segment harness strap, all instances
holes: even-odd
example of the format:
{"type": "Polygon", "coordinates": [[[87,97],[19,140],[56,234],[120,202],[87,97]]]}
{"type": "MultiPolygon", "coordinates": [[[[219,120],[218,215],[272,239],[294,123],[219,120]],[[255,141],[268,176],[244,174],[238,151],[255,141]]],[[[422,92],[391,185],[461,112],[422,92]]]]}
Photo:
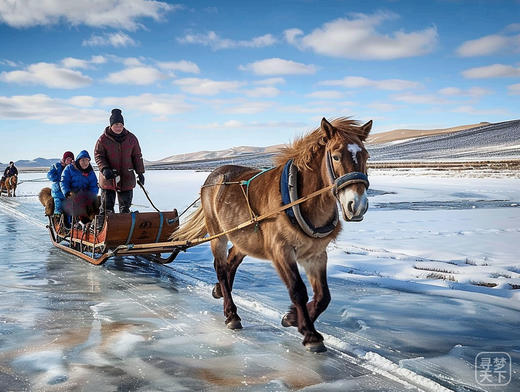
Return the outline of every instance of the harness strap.
{"type": "Polygon", "coordinates": [[[160,237],[162,232],[163,226],[163,221],[164,221],[163,217],[163,213],[161,211],[160,214],[160,224],[159,228],[155,242],[159,242],[160,237]]]}
{"type": "Polygon", "coordinates": [[[133,235],[134,230],[135,226],[136,218],[136,212],[131,212],[131,219],[132,219],[128,237],[126,242],[125,245],[128,245],[130,242],[133,235]]]}
{"type": "Polygon", "coordinates": [[[243,187],[241,188],[247,203],[251,219],[253,219],[257,216],[251,207],[249,200],[249,187],[251,183],[254,179],[267,172],[275,168],[276,167],[270,167],[272,168],[263,169],[248,180],[243,180],[239,182],[241,186],[246,186],[245,192],[243,187]]]}
{"type": "Polygon", "coordinates": [[[326,156],[326,160],[327,172],[329,176],[331,182],[334,186],[332,190],[333,193],[336,198],[338,197],[338,191],[350,185],[357,183],[361,183],[365,185],[366,189],[370,188],[369,187],[369,181],[367,175],[361,172],[351,172],[339,177],[337,177],[334,171],[333,166],[331,154],[327,150],[326,156]]]}
{"type": "MultiPolygon", "coordinates": [[[[313,238],[322,238],[331,234],[337,226],[339,220],[339,216],[336,207],[334,215],[330,222],[323,226],[319,227],[314,227],[313,224],[306,219],[301,212],[299,203],[286,210],[285,211],[293,225],[298,226],[307,235],[313,238]]],[[[280,181],[280,189],[282,197],[282,203],[285,205],[298,199],[298,188],[297,184],[298,170],[291,160],[289,160],[284,167],[280,181]]]]}

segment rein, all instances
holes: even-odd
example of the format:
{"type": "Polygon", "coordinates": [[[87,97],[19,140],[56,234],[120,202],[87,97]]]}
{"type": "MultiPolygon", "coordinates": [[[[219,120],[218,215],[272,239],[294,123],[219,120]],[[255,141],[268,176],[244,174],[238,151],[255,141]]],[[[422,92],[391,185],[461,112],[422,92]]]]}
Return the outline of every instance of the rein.
{"type": "MultiPolygon", "coordinates": [[[[208,237],[198,238],[191,240],[171,241],[162,243],[133,245],[133,249],[144,249],[148,247],[156,247],[161,245],[178,247],[184,250],[190,247],[205,243],[258,223],[268,218],[322,194],[329,191],[336,189],[336,195],[339,190],[353,183],[364,183],[368,188],[368,179],[365,174],[358,172],[348,173],[344,176],[336,177],[332,169],[332,165],[327,164],[330,173],[334,179],[331,184],[307,195],[259,216],[251,215],[251,219],[240,224],[232,228],[208,237]]],[[[225,182],[214,184],[203,185],[201,188],[220,185],[230,185],[234,184],[245,185],[245,181],[238,181],[234,182],[225,182]]],[[[124,249],[127,248],[127,245],[122,245],[118,248],[124,249]]],[[[330,159],[330,154],[327,158],[330,159]]]]}
{"type": "MultiPolygon", "coordinates": [[[[251,219],[236,226],[235,227],[208,237],[200,238],[192,240],[177,241],[173,241],[173,244],[186,248],[208,242],[260,222],[272,216],[291,208],[331,190],[337,199],[339,190],[356,183],[363,183],[368,190],[369,184],[368,177],[364,173],[358,172],[353,172],[337,177],[334,172],[333,168],[331,155],[327,151],[326,163],[327,161],[327,171],[331,180],[331,184],[314,192],[275,209],[262,215],[256,216],[252,211],[249,202],[247,194],[244,192],[250,211],[251,219]]],[[[249,183],[258,176],[273,168],[257,173],[257,174],[247,181],[225,182],[214,184],[203,185],[201,188],[220,185],[233,185],[231,184],[247,185],[247,190],[249,187],[249,183]]],[[[171,241],[166,244],[172,244],[171,241]]]]}
{"type": "MultiPolygon", "coordinates": [[[[183,244],[188,247],[204,243],[239,230],[249,226],[257,223],[281,212],[296,205],[300,204],[321,194],[333,189],[334,184],[328,186],[314,192],[306,196],[300,198],[290,203],[277,208],[269,212],[259,216],[255,216],[248,221],[242,223],[235,227],[212,236],[207,237],[193,240],[179,241],[174,241],[174,242],[179,242],[183,244]]],[[[220,185],[219,183],[214,185],[220,185]]]]}

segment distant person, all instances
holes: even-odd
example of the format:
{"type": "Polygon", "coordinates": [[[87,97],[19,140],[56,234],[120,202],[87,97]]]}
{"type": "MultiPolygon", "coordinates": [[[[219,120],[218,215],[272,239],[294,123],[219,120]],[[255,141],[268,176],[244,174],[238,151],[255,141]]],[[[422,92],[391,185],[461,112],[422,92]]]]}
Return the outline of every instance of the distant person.
{"type": "Polygon", "coordinates": [[[16,176],[18,175],[18,171],[16,167],[15,166],[13,161],[10,161],[9,164],[4,171],[3,178],[2,176],[1,181],[3,181],[7,178],[12,176],[16,176]]]}
{"type": "Polygon", "coordinates": [[[86,150],[82,150],[76,157],[76,161],[65,167],[62,174],[60,184],[60,188],[66,199],[63,204],[63,208],[67,216],[84,217],[91,215],[90,210],[97,200],[97,194],[99,190],[97,178],[95,173],[90,163],[90,156],[86,150]]]}
{"type": "Polygon", "coordinates": [[[51,194],[54,200],[54,214],[59,215],[63,213],[62,203],[65,198],[65,196],[61,190],[60,185],[63,169],[64,171],[65,167],[74,161],[74,155],[71,151],[66,151],[60,161],[53,164],[47,174],[47,178],[52,181],[51,194]]]}
{"type": "Polygon", "coordinates": [[[95,160],[100,172],[99,179],[99,184],[101,188],[101,200],[100,217],[102,222],[106,213],[113,213],[117,193],[120,213],[129,213],[132,202],[133,194],[133,189],[136,185],[134,170],[143,186],[145,181],[144,174],[145,170],[140,146],[137,137],[124,127],[124,120],[120,109],[113,109],[109,120],[110,126],[106,127],[103,133],[97,141],[94,153],[95,160]]]}

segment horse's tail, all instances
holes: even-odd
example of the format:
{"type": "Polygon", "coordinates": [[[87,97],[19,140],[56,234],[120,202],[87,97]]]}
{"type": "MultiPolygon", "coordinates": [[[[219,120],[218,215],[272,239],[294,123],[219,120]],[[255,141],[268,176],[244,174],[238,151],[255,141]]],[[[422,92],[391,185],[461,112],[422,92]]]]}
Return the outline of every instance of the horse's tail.
{"type": "Polygon", "coordinates": [[[193,240],[197,238],[203,238],[208,232],[206,225],[204,212],[202,206],[198,206],[200,207],[192,214],[190,216],[187,221],[182,224],[177,231],[176,231],[170,236],[170,240],[174,241],[193,240]]]}

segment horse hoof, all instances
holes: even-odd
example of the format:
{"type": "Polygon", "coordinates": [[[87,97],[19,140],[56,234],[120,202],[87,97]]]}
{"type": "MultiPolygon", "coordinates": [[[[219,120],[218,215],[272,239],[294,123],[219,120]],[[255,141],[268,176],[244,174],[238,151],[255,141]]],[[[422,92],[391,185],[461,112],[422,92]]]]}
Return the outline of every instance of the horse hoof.
{"type": "Polygon", "coordinates": [[[289,314],[285,314],[282,319],[281,321],[281,325],[284,327],[288,327],[297,326],[294,322],[295,321],[291,320],[290,321],[289,314]]]}
{"type": "Polygon", "coordinates": [[[212,290],[212,295],[215,299],[219,299],[223,297],[220,287],[220,284],[218,283],[217,282],[212,290]]]}
{"type": "Polygon", "coordinates": [[[227,328],[234,330],[237,329],[241,329],[243,328],[241,323],[240,320],[232,320],[227,323],[226,324],[227,328]]]}
{"type": "Polygon", "coordinates": [[[324,342],[317,342],[313,343],[309,343],[305,344],[306,349],[310,352],[316,353],[328,351],[323,343],[324,342]]]}

